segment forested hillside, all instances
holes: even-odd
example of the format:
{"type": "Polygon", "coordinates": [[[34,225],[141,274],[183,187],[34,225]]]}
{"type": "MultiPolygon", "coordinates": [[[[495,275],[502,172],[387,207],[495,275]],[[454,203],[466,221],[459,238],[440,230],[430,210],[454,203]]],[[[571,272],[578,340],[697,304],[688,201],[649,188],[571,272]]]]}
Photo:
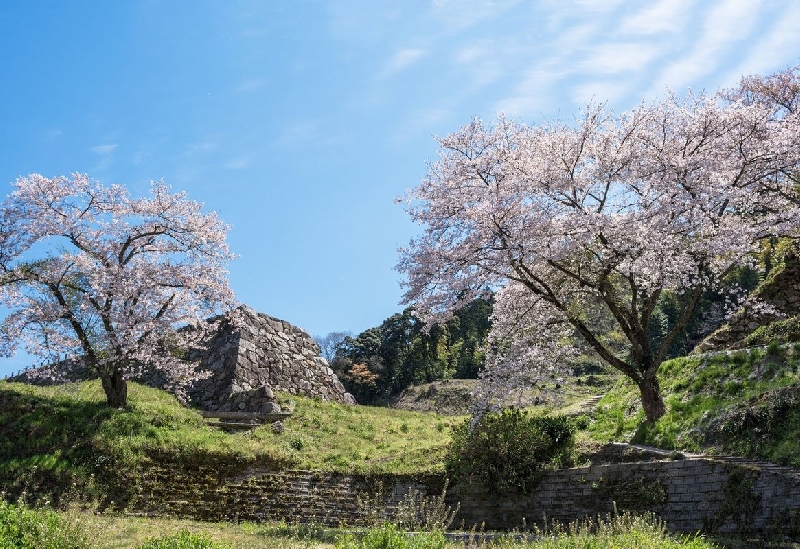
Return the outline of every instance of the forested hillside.
{"type": "Polygon", "coordinates": [[[368,329],[354,337],[341,333],[331,352],[331,366],[345,386],[360,403],[376,403],[398,393],[411,385],[449,378],[475,378],[484,362],[484,347],[487,341],[493,300],[489,298],[475,300],[456,312],[448,322],[435,325],[428,330],[411,308],[391,316],[378,326],[368,329]]]}

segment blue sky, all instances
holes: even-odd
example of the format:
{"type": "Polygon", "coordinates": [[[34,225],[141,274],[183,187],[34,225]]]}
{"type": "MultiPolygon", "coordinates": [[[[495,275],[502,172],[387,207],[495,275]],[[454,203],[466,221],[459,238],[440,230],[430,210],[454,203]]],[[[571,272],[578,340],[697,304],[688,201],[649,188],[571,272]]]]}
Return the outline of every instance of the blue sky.
{"type": "MultiPolygon", "coordinates": [[[[432,136],[450,134],[476,115],[491,120],[500,111],[530,123],[572,117],[588,100],[606,101],[619,112],[673,89],[679,93],[735,85],[742,74],[769,73],[800,62],[800,2],[789,0],[585,0],[581,1],[361,0],[275,2],[267,0],[77,0],[65,1],[0,2],[0,184],[8,194],[12,180],[34,172],[52,176],[81,171],[104,183],[124,183],[136,193],[147,192],[150,179],[162,179],[200,201],[233,226],[228,243],[240,257],[230,265],[232,287],[242,302],[320,335],[333,331],[362,331],[400,310],[400,275],[394,271],[398,248],[418,231],[393,199],[418,183],[438,151],[432,136]]],[[[0,376],[25,365],[26,356],[0,361],[0,376]]]]}

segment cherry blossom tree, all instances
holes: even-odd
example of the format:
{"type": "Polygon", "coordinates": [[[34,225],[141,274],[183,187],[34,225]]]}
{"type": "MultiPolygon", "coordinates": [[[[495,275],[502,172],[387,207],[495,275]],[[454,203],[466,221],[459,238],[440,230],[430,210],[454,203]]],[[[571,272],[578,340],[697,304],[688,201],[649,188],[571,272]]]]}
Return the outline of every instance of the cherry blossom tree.
{"type": "Polygon", "coordinates": [[[777,103],[764,94],[745,93],[745,85],[761,90],[754,82],[788,82],[797,88],[798,70],[788,70],[779,77],[749,77],[738,94],[674,96],[616,115],[601,105],[590,105],[572,124],[558,123],[531,126],[501,117],[490,126],[477,119],[439,141],[440,153],[423,182],[406,197],[410,216],[424,227],[423,234],[402,250],[398,269],[407,274],[405,303],[414,304],[430,322],[441,322],[454,309],[488,290],[496,291],[491,351],[483,378],[507,380],[556,370],[565,359],[565,327],[581,336],[602,359],[637,384],[647,419],[654,422],[666,412],[656,373],[673,341],[685,330],[703,293],[736,267],[749,261],[761,238],[796,235],[800,213],[793,188],[800,159],[800,127],[794,101],[777,103]],[[687,298],[676,324],[655,344],[648,340],[648,324],[663,292],[680,292],[687,298]],[[588,304],[602,306],[628,342],[625,354],[607,345],[587,316],[588,304]]]}
{"type": "Polygon", "coordinates": [[[0,326],[0,351],[10,356],[21,343],[30,353],[47,357],[56,353],[78,356],[99,375],[109,406],[124,407],[127,402],[127,380],[146,366],[165,369],[178,376],[193,376],[190,366],[170,358],[169,337],[176,328],[232,306],[235,298],[227,283],[226,263],[233,258],[226,245],[227,226],[213,213],[201,213],[202,205],[186,198],[186,193],[174,193],[162,182],[153,183],[149,197],[134,199],[122,185],[104,186],[83,174],[50,178],[35,174],[17,180],[0,213],[0,301],[12,311],[0,326]]]}

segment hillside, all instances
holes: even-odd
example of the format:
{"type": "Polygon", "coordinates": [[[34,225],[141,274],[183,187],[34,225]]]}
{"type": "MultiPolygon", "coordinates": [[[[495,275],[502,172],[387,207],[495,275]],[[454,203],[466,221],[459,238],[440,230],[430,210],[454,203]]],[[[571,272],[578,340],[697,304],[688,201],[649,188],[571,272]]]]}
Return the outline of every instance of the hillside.
{"type": "MultiPolygon", "coordinates": [[[[468,416],[471,397],[478,381],[474,379],[446,379],[409,387],[388,403],[389,407],[400,410],[433,413],[445,416],[468,416]]],[[[616,376],[595,374],[579,376],[563,386],[557,395],[557,400],[544,402],[540,405],[533,407],[540,411],[574,415],[593,408],[592,403],[611,387],[616,376]]]]}
{"type": "Polygon", "coordinates": [[[773,344],[769,346],[679,358],[665,362],[662,366],[659,379],[665,398],[668,413],[654,426],[645,423],[637,390],[622,379],[599,402],[589,429],[591,437],[601,441],[624,440],[682,451],[727,454],[762,459],[800,468],[800,456],[797,451],[797,441],[800,437],[800,374],[797,369],[800,344],[783,345],[773,344]]]}
{"type": "MultiPolygon", "coordinates": [[[[46,387],[0,382],[0,482],[11,499],[26,493],[55,502],[77,498],[117,508],[138,495],[152,463],[207,475],[237,476],[253,470],[296,469],[368,474],[441,472],[452,429],[464,416],[445,416],[438,413],[338,404],[279,393],[280,404],[295,410],[280,432],[267,424],[252,431],[227,433],[208,426],[198,412],[183,407],[169,393],[131,383],[129,408],[121,411],[106,407],[98,381],[46,387]]],[[[688,357],[668,361],[662,366],[661,381],[668,412],[654,427],[646,425],[636,389],[619,377],[599,402],[590,396],[606,389],[584,380],[568,389],[560,407],[549,409],[554,413],[587,414],[579,423],[586,428],[577,434],[576,463],[624,461],[641,457],[619,455],[619,447],[602,445],[611,441],[636,442],[682,452],[734,454],[800,467],[796,441],[800,438],[800,375],[797,364],[800,344],[774,346],[688,357]]],[[[415,388],[400,398],[394,405],[461,413],[471,382],[453,380],[415,388]]]]}
{"type": "Polygon", "coordinates": [[[296,468],[328,471],[378,473],[410,473],[439,470],[455,419],[398,410],[347,405],[282,394],[277,395],[282,404],[294,408],[294,414],[284,422],[282,433],[266,425],[249,432],[227,433],[206,425],[198,411],[185,408],[167,392],[132,383],[129,388],[130,405],[125,411],[108,408],[98,381],[43,387],[0,381],[0,485],[12,500],[27,491],[57,504],[63,497],[97,501],[104,505],[120,506],[135,495],[150,463],[173,464],[181,469],[235,474],[254,467],[264,469],[296,468]]]}

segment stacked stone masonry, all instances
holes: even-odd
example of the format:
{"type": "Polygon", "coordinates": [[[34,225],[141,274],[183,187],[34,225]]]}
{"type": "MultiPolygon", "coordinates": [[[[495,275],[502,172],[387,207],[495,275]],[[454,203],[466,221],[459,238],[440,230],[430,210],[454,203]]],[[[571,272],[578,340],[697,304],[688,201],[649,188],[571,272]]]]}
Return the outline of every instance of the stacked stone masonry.
{"type": "Polygon", "coordinates": [[[795,317],[800,313],[800,257],[793,251],[785,259],[785,265],[771,274],[767,283],[761,285],[747,299],[740,310],[735,313],[724,326],[708,336],[693,350],[694,354],[745,347],[745,338],[759,328],[781,319],[795,317]],[[759,304],[769,304],[766,312],[759,304]]]}
{"type": "Polygon", "coordinates": [[[289,323],[258,312],[247,306],[242,306],[229,314],[208,320],[206,331],[209,335],[202,344],[190,350],[186,359],[200,363],[198,368],[211,374],[208,378],[195,382],[187,391],[192,401],[204,410],[229,411],[273,412],[280,411],[274,404],[274,391],[281,391],[299,395],[316,397],[329,401],[355,404],[355,400],[346,390],[320,353],[319,347],[307,332],[289,323]]]}
{"type": "MultiPolygon", "coordinates": [[[[615,503],[618,510],[650,511],[660,516],[671,530],[683,532],[714,531],[718,532],[775,530],[784,516],[797,516],[800,511],[800,472],[770,465],[703,458],[593,466],[547,472],[540,484],[530,494],[490,495],[479,485],[454,485],[448,490],[446,502],[453,507],[461,505],[453,527],[483,525],[488,529],[513,529],[554,520],[562,523],[613,513],[615,503]]],[[[183,480],[173,470],[164,472],[162,481],[144,488],[131,510],[148,514],[169,515],[208,520],[242,520],[255,521],[282,520],[331,525],[364,525],[375,519],[377,507],[379,518],[390,518],[411,491],[428,498],[440,495],[444,480],[442,476],[429,476],[424,478],[392,477],[373,478],[306,471],[254,472],[226,481],[217,479],[201,485],[183,480]]]]}

